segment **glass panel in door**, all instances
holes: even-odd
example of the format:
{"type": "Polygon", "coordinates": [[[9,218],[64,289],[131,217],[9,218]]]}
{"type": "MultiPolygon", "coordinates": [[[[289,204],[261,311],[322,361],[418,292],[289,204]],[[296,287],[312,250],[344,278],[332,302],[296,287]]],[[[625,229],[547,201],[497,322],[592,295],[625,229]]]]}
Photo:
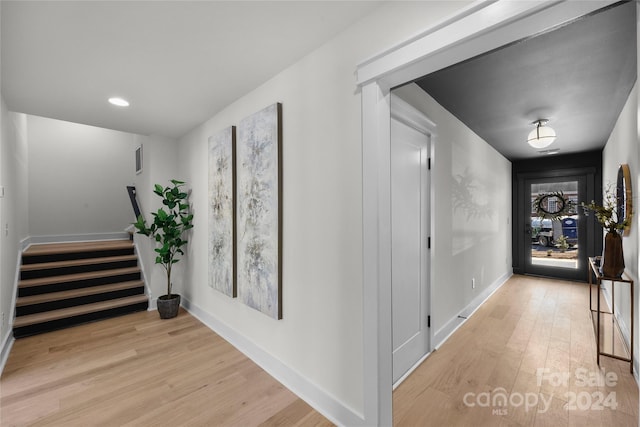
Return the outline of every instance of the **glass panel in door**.
{"type": "Polygon", "coordinates": [[[574,269],[578,269],[578,252],[580,248],[578,241],[578,213],[576,208],[578,204],[578,181],[564,181],[560,182],[531,183],[531,264],[535,265],[574,269]],[[539,215],[546,213],[546,218],[539,215]]]}
{"type": "Polygon", "coordinates": [[[582,267],[581,256],[581,242],[579,218],[577,207],[579,202],[580,180],[567,179],[559,181],[529,181],[529,195],[528,202],[530,202],[529,217],[530,241],[526,244],[529,248],[527,263],[529,272],[547,275],[558,275],[558,270],[565,270],[565,274],[560,273],[559,276],[572,276],[571,271],[575,271],[582,267]]]}

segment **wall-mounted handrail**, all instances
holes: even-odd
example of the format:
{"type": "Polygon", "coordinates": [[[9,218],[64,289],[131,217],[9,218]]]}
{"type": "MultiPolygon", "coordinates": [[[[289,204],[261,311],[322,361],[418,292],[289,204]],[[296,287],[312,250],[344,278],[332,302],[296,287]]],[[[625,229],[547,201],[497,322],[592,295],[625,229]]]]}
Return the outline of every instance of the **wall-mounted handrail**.
{"type": "Polygon", "coordinates": [[[140,217],[141,213],[136,197],[136,190],[134,186],[126,186],[135,216],[136,220],[140,217]]]}

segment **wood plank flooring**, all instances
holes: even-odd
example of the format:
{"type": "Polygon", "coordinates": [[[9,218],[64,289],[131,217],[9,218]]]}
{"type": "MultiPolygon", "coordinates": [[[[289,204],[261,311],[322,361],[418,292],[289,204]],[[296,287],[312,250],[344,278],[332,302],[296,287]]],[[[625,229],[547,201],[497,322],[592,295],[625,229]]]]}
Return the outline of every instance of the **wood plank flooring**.
{"type": "Polygon", "coordinates": [[[399,426],[598,426],[638,427],[638,388],[626,362],[601,356],[601,367],[605,369],[605,375],[597,367],[595,337],[590,318],[588,284],[514,276],[487,301],[465,324],[419,366],[393,393],[394,425],[399,426]],[[506,396],[508,400],[503,407],[498,395],[506,396]]]}
{"type": "Polygon", "coordinates": [[[176,319],[160,321],[157,312],[142,312],[17,340],[14,345],[0,382],[0,426],[217,426],[290,425],[325,426],[333,425],[224,340],[186,312],[182,311],[176,319]]]}
{"type": "MultiPolygon", "coordinates": [[[[161,321],[155,312],[142,312],[16,341],[0,382],[0,426],[158,426],[173,425],[208,426],[328,426],[329,422],[205,326],[184,311],[172,321],[161,321]]],[[[605,357],[600,358],[607,375],[617,378],[607,384],[580,384],[576,372],[586,381],[591,373],[601,381],[605,378],[596,365],[594,335],[589,315],[587,284],[514,276],[408,378],[394,392],[394,425],[402,426],[638,426],[638,387],[625,362],[605,357]],[[510,399],[505,406],[492,406],[487,397],[494,398],[500,391],[510,399]],[[577,398],[571,411],[567,407],[572,395],[577,398]],[[529,400],[531,407],[518,400],[518,395],[529,400]],[[538,369],[546,370],[543,378],[538,369]]]]}

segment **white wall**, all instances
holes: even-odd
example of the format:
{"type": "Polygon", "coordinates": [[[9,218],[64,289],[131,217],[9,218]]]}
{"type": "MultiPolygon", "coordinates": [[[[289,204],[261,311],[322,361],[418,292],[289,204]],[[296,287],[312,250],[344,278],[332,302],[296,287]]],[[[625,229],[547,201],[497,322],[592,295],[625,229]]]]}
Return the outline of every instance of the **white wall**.
{"type": "Polygon", "coordinates": [[[435,196],[432,243],[433,252],[432,273],[432,322],[435,332],[435,345],[439,344],[459,322],[458,315],[466,316],[492,291],[511,275],[511,163],[439,104],[414,83],[394,90],[394,93],[421,111],[436,124],[436,138],[432,163],[432,180],[435,196]],[[471,288],[474,277],[476,288],[471,288]]]}
{"type": "Polygon", "coordinates": [[[136,135],[84,125],[34,116],[28,116],[29,148],[29,231],[31,236],[47,236],[121,232],[132,222],[132,212],[126,189],[134,180],[135,173],[134,158],[136,135]]]}
{"type": "Polygon", "coordinates": [[[0,98],[1,109],[0,122],[0,185],[4,191],[4,197],[0,198],[0,352],[0,369],[2,368],[12,334],[10,321],[13,311],[14,292],[20,248],[20,242],[28,236],[28,224],[27,220],[28,208],[27,199],[28,195],[26,115],[8,112],[4,100],[0,98]]]}
{"type": "MultiPolygon", "coordinates": [[[[608,184],[613,184],[612,190],[615,191],[618,169],[621,164],[628,163],[632,177],[633,205],[634,214],[631,227],[631,234],[623,239],[623,244],[626,272],[635,282],[635,327],[634,350],[636,371],[638,367],[639,344],[638,327],[638,321],[640,305],[638,266],[640,255],[638,244],[640,237],[639,223],[640,201],[640,156],[638,145],[640,138],[638,127],[639,108],[638,99],[638,86],[636,82],[603,151],[603,188],[606,190],[608,184]]],[[[617,311],[619,315],[621,328],[628,339],[630,335],[630,298],[628,286],[624,285],[617,285],[615,298],[617,311]]],[[[610,287],[606,288],[610,294],[610,287]]]]}
{"type": "Polygon", "coordinates": [[[296,390],[325,414],[344,423],[353,423],[363,412],[363,356],[362,197],[361,99],[354,80],[356,65],[368,57],[408,38],[467,4],[463,2],[403,2],[384,5],[334,39],[226,108],[180,140],[180,174],[193,188],[192,200],[195,213],[195,225],[184,270],[189,273],[181,289],[191,308],[222,325],[242,341],[259,350],[277,365],[275,374],[289,386],[293,376],[323,395],[315,401],[307,390],[296,390]],[[207,141],[209,136],[274,102],[283,102],[284,189],[283,194],[284,234],[283,241],[283,320],[274,320],[208,287],[207,196],[207,141]],[[340,415],[340,410],[323,406],[322,396],[333,399],[350,415],[340,415]]]}
{"type": "MultiPolygon", "coordinates": [[[[170,138],[153,135],[151,136],[137,136],[136,141],[136,147],[142,145],[143,161],[142,173],[135,176],[135,183],[137,198],[141,212],[149,223],[153,220],[151,213],[156,211],[162,206],[161,199],[152,192],[155,184],[166,186],[170,184],[168,180],[181,178],[177,175],[178,167],[178,149],[176,141],[170,138]]],[[[165,270],[160,266],[155,264],[155,243],[145,236],[137,234],[134,237],[146,281],[147,289],[150,294],[150,307],[154,307],[157,297],[166,294],[166,277],[165,270]]]]}

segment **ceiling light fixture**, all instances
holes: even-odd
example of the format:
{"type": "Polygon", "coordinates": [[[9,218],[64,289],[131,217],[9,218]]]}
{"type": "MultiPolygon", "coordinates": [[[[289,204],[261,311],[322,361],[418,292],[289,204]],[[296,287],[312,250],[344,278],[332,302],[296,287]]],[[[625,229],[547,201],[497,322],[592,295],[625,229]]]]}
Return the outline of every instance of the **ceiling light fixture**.
{"type": "Polygon", "coordinates": [[[534,130],[530,132],[528,136],[527,141],[531,146],[538,149],[547,147],[556,140],[556,133],[551,127],[545,126],[549,120],[547,119],[540,119],[533,122],[532,124],[537,126],[534,130]]]}
{"type": "Polygon", "coordinates": [[[122,98],[117,97],[113,97],[108,99],[109,103],[121,107],[127,107],[130,105],[128,101],[122,98]]]}

